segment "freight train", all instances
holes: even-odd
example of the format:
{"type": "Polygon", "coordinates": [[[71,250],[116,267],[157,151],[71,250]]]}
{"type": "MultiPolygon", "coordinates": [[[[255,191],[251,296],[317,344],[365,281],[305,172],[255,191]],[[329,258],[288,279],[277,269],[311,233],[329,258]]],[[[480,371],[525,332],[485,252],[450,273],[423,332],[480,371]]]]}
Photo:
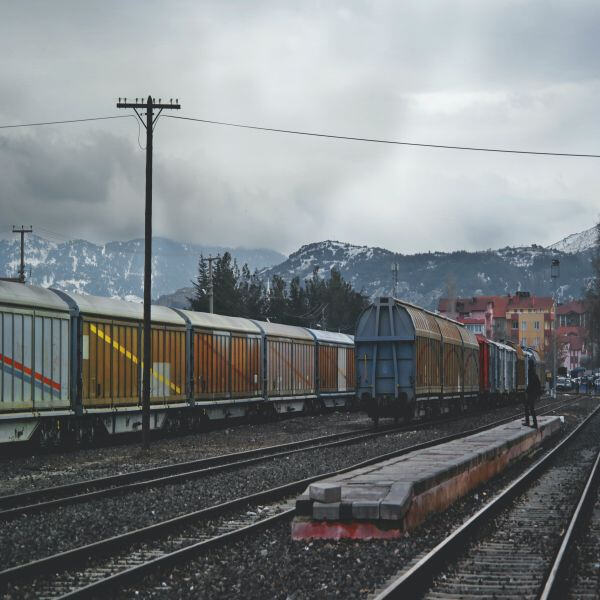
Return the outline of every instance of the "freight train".
{"type": "Polygon", "coordinates": [[[357,395],[369,416],[377,423],[380,417],[410,419],[461,411],[475,404],[489,405],[522,400],[527,386],[528,374],[528,361],[533,361],[541,383],[545,381],[544,366],[537,352],[489,340],[482,336],[477,336],[460,323],[403,301],[387,297],[380,297],[363,311],[358,320],[355,337],[357,395]]]}
{"type": "MultiPolygon", "coordinates": [[[[141,304],[72,293],[9,282],[0,282],[0,443],[31,441],[45,445],[79,442],[93,442],[102,437],[136,431],[141,427],[141,392],[143,333],[143,309],[141,304]]],[[[355,396],[355,365],[353,337],[345,334],[157,306],[152,306],[151,429],[193,429],[213,420],[304,411],[309,412],[349,404],[355,396]]]]}

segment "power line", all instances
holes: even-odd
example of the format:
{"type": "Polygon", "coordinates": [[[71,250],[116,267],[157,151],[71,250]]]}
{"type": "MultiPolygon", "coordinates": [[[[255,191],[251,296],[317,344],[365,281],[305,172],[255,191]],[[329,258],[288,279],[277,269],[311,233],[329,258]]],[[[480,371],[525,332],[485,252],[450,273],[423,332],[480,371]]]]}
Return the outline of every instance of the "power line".
{"type": "Polygon", "coordinates": [[[76,119],[42,122],[29,123],[6,125],[0,125],[0,129],[18,128],[51,125],[75,123],[116,119],[128,118],[135,117],[135,115],[129,114],[127,115],[120,115],[99,117],[95,117],[76,119]]]}
{"type": "MultiPolygon", "coordinates": [[[[330,134],[326,133],[276,128],[238,123],[171,115],[163,115],[167,118],[197,122],[207,124],[269,132],[339,140],[425,148],[495,153],[546,156],[582,158],[600,158],[600,154],[538,151],[504,148],[452,145],[417,142],[412,142],[355,136],[330,134]]],[[[111,116],[29,123],[6,125],[0,125],[0,129],[5,129],[77,123],[135,117],[129,114],[111,116]]],[[[138,138],[138,145],[142,148],[138,138]]]]}
{"type": "Polygon", "coordinates": [[[276,133],[289,134],[332,139],[414,147],[454,150],[531,155],[552,156],[586,158],[600,158],[599,154],[568,153],[564,152],[548,152],[501,148],[479,147],[410,142],[403,141],[330,134],[325,133],[283,129],[237,123],[170,115],[165,115],[166,118],[193,121],[208,124],[276,133]]]}

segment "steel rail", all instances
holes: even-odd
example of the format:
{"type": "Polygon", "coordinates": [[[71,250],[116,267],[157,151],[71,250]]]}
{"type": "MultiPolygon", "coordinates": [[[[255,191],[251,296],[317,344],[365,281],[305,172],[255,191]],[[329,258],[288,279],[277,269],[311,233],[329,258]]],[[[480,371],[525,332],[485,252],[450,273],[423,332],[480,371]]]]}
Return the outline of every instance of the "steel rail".
{"type": "Polygon", "coordinates": [[[600,471],[600,450],[599,450],[589,476],[586,484],[576,508],[573,513],[568,527],[562,542],[546,580],[544,587],[540,596],[540,600],[550,600],[565,597],[561,595],[566,578],[565,576],[569,561],[568,551],[575,542],[577,538],[577,534],[580,530],[585,516],[595,500],[600,471]]]}
{"type": "Polygon", "coordinates": [[[600,411],[600,405],[591,413],[572,431],[553,448],[507,486],[486,505],[461,525],[416,563],[380,592],[374,596],[373,600],[386,600],[394,598],[417,598],[430,583],[440,568],[454,557],[485,523],[491,520],[515,498],[523,492],[543,471],[552,461],[600,411]]]}
{"type": "MultiPolygon", "coordinates": [[[[170,531],[177,527],[217,516],[229,510],[253,503],[277,500],[303,490],[309,484],[322,479],[328,478],[412,452],[425,449],[487,430],[514,419],[508,417],[474,429],[445,436],[410,446],[374,457],[342,469],[309,477],[301,480],[259,492],[169,519],[164,521],[75,548],[0,571],[0,586],[4,586],[10,582],[74,566],[86,561],[92,556],[97,556],[113,549],[126,547],[136,542],[148,539],[170,531]]],[[[558,409],[571,402],[564,402],[545,411],[547,413],[558,409]]]]}
{"type": "Polygon", "coordinates": [[[288,509],[280,513],[227,533],[216,536],[204,541],[198,542],[120,572],[116,573],[80,588],[59,596],[57,600],[66,600],[87,599],[98,594],[115,588],[129,582],[136,580],[141,576],[157,568],[163,568],[190,558],[202,552],[225,545],[225,544],[255,533],[270,526],[293,517],[296,509],[288,509]]]}
{"type": "Polygon", "coordinates": [[[31,514],[62,506],[135,491],[160,485],[166,485],[193,478],[202,477],[240,467],[249,466],[258,462],[288,454],[354,443],[393,433],[423,429],[465,418],[463,414],[455,417],[409,424],[377,430],[363,430],[358,432],[345,432],[312,438],[304,440],[200,459],[134,471],[128,473],[104,477],[0,497],[0,521],[13,519],[23,514],[31,514]],[[32,501],[57,495],[60,497],[36,502],[32,501]],[[91,492],[91,488],[100,488],[91,492]]]}
{"type": "MultiPolygon", "coordinates": [[[[38,499],[63,493],[85,492],[94,487],[107,486],[123,483],[128,483],[152,475],[165,475],[180,472],[190,468],[211,466],[234,459],[255,456],[275,450],[286,448],[293,448],[329,440],[333,440],[370,431],[366,429],[354,431],[344,432],[336,434],[326,435],[283,444],[230,453],[155,467],[137,470],[116,475],[112,475],[55,486],[51,486],[25,492],[0,496],[0,507],[5,509],[25,506],[24,502],[30,503],[38,499]]],[[[382,430],[382,434],[386,432],[382,430]]]]}

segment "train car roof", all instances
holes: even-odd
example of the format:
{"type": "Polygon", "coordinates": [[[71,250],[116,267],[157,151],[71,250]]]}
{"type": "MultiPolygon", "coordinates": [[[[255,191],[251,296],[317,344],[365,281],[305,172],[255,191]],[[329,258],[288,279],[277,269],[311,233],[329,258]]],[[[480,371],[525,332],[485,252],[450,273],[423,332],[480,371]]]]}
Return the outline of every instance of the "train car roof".
{"type": "Polygon", "coordinates": [[[458,344],[462,345],[463,341],[460,330],[465,327],[459,327],[458,323],[454,322],[450,320],[446,320],[436,317],[436,321],[437,321],[441,331],[443,340],[452,342],[458,344]]]}
{"type": "Polygon", "coordinates": [[[516,352],[515,348],[509,345],[501,343],[496,341],[490,340],[490,343],[504,350],[513,351],[511,352],[516,352]]]}
{"type": "Polygon", "coordinates": [[[458,327],[458,330],[462,338],[464,346],[478,349],[479,347],[478,341],[475,333],[471,331],[465,327],[458,327]]]}
{"type": "Polygon", "coordinates": [[[397,301],[396,302],[404,308],[410,317],[417,335],[420,335],[438,340],[441,340],[441,336],[440,329],[433,315],[424,310],[410,304],[397,301]]]}
{"type": "MultiPolygon", "coordinates": [[[[131,302],[113,298],[100,297],[69,292],[56,291],[63,297],[70,299],[82,315],[93,315],[105,318],[110,318],[143,321],[143,303],[131,302]]],[[[161,323],[173,325],[185,325],[185,321],[183,317],[173,310],[163,306],[151,305],[151,318],[153,323],[161,323]]]]}
{"type": "Polygon", "coordinates": [[[69,312],[69,307],[67,303],[51,290],[46,288],[14,282],[10,282],[0,281],[0,305],[10,305],[20,307],[47,309],[55,311],[69,312]]]}
{"type": "Polygon", "coordinates": [[[306,340],[314,342],[314,339],[307,329],[303,329],[305,328],[275,323],[252,320],[264,333],[265,335],[273,337],[280,337],[306,340]]]}
{"type": "Polygon", "coordinates": [[[341,333],[308,328],[308,331],[312,333],[319,342],[349,345],[353,345],[354,341],[353,336],[341,333]]]}
{"type": "Polygon", "coordinates": [[[254,334],[260,334],[261,330],[254,322],[248,319],[194,311],[179,309],[174,309],[188,320],[193,327],[216,330],[240,332],[254,334]]]}

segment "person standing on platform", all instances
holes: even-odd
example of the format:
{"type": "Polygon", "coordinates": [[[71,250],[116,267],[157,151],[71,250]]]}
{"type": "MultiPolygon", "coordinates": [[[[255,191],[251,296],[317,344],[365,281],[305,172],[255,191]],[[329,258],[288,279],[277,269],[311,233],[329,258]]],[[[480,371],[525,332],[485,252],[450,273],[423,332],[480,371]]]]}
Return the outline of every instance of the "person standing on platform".
{"type": "Polygon", "coordinates": [[[534,407],[535,403],[541,395],[541,383],[535,369],[534,363],[530,359],[528,369],[528,384],[526,389],[525,406],[525,417],[524,426],[532,426],[537,429],[538,425],[534,407]],[[532,425],[530,425],[530,415],[532,419],[532,425]]]}

